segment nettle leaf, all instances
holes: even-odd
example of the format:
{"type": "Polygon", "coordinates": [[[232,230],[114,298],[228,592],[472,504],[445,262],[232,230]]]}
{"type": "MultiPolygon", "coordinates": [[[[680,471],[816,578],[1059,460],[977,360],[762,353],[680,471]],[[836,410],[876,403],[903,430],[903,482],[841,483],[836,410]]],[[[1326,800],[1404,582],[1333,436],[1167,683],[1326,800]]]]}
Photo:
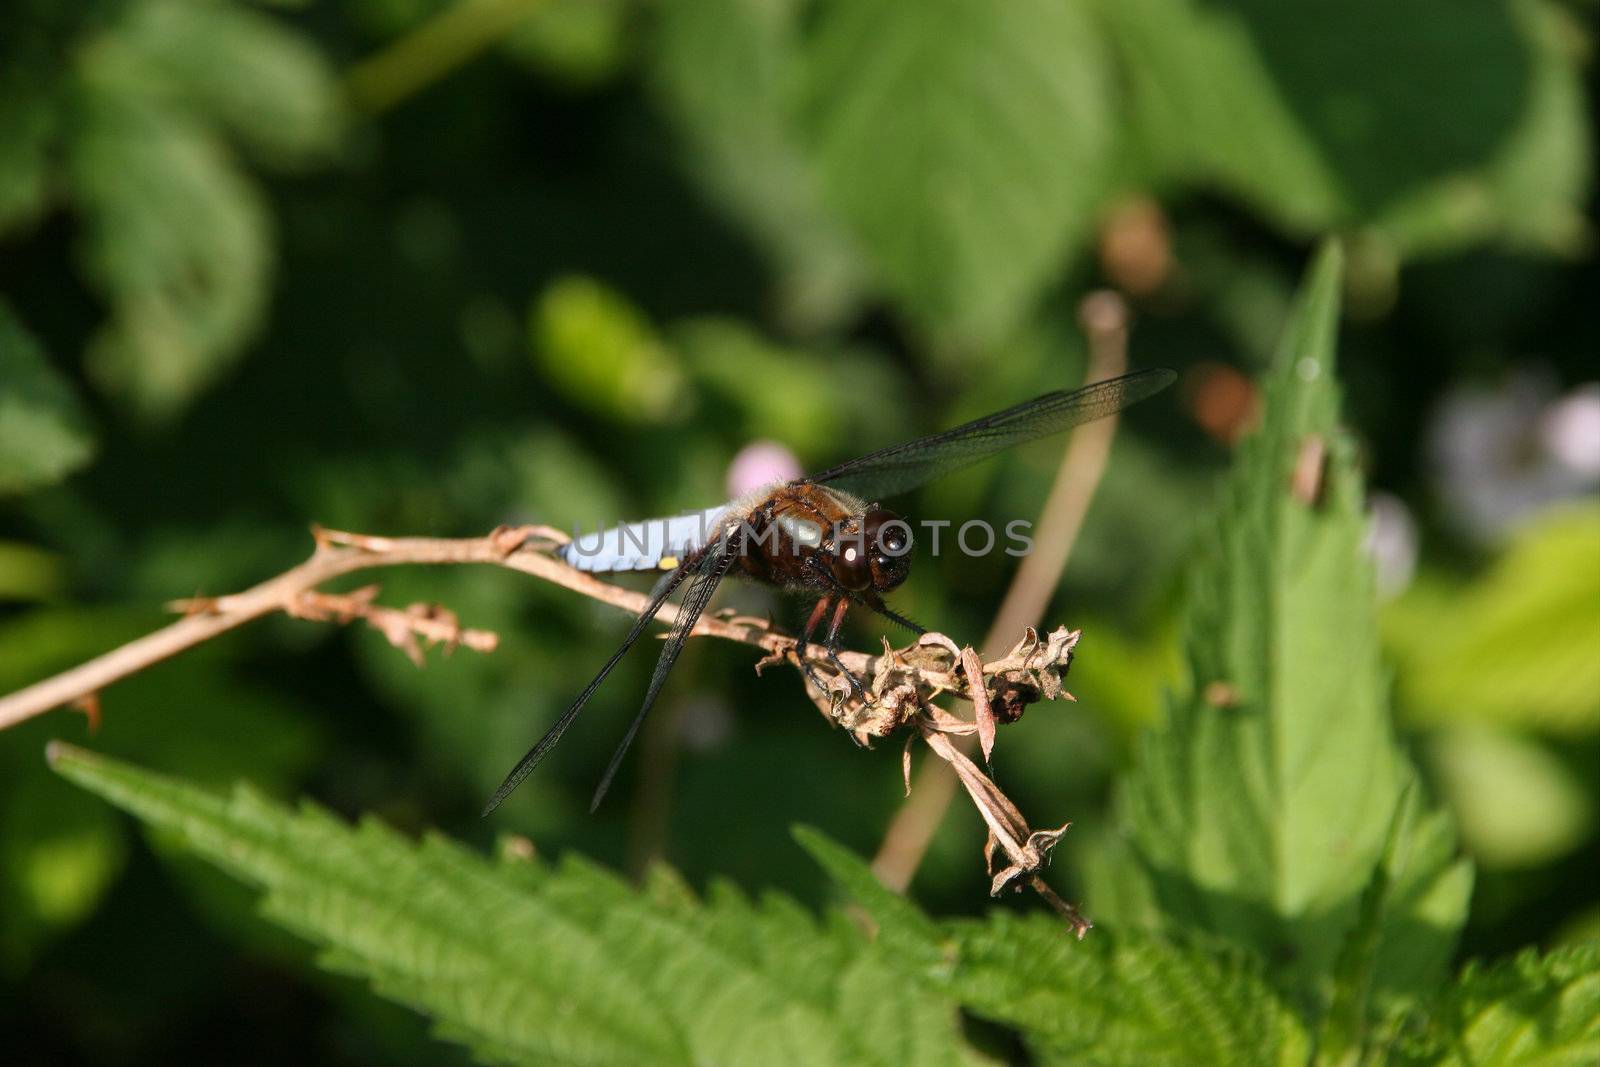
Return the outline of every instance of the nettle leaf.
{"type": "Polygon", "coordinates": [[[1600,1060],[1600,942],[1592,941],[1559,948],[1545,954],[1530,949],[1510,960],[1490,966],[1474,964],[1422,1016],[1422,1026],[1404,1038],[1390,1062],[1407,1067],[1588,1067],[1600,1060]]]}
{"type": "MultiPolygon", "coordinates": [[[[1264,388],[1264,424],[1241,447],[1217,514],[1204,528],[1189,588],[1184,641],[1191,685],[1170,699],[1166,725],[1145,737],[1136,769],[1123,781],[1122,810],[1136,864],[1151,881],[1160,908],[1172,926],[1209,932],[1257,949],[1280,981],[1315,1003],[1326,1001],[1336,958],[1358,919],[1360,900],[1383,856],[1398,803],[1416,777],[1393,737],[1378,646],[1371,568],[1365,552],[1362,489],[1353,447],[1337,425],[1334,349],[1340,264],[1337,246],[1317,257],[1264,388]]],[[[1380,963],[1371,978],[1378,1001],[1422,994],[1437,980],[1465,914],[1471,871],[1453,858],[1453,833],[1444,816],[1420,810],[1405,819],[1388,853],[1406,858],[1381,912],[1380,963]]]]}
{"type": "Polygon", "coordinates": [[[1024,917],[997,911],[984,920],[935,924],[904,899],[881,886],[865,862],[813,830],[796,830],[798,840],[875,921],[878,939],[913,979],[957,998],[968,1012],[1020,1030],[1039,1062],[1131,1067],[1304,1064],[1311,1049],[1303,1025],[1265,979],[1261,964],[1247,953],[1223,946],[1181,944],[1137,931],[1096,928],[1082,943],[1072,938],[1059,919],[1039,912],[1024,917]]]}
{"type": "Polygon", "coordinates": [[[827,325],[852,308],[863,281],[860,257],[841,222],[824,208],[819,182],[792,121],[793,96],[801,75],[800,0],[665,0],[656,8],[652,31],[650,86],[684,136],[691,171],[714,195],[715,202],[748,227],[772,261],[779,276],[780,303],[789,319],[802,326],[827,325]]]}
{"type": "Polygon", "coordinates": [[[280,21],[236,4],[179,0],[146,0],[133,6],[107,46],[121,52],[120,60],[135,68],[151,92],[182,105],[198,117],[215,122],[270,161],[281,165],[302,163],[331,153],[342,127],[340,91],[333,70],[309,40],[283,27],[280,21]]]}
{"type": "Polygon", "coordinates": [[[1448,965],[1454,939],[1438,937],[1439,928],[1455,930],[1465,909],[1465,875],[1437,878],[1437,872],[1451,867],[1456,845],[1447,813],[1423,809],[1419,784],[1409,782],[1394,812],[1382,852],[1362,896],[1356,922],[1343,941],[1335,966],[1333,994],[1318,1043],[1320,1061],[1328,1063],[1362,1062],[1386,1036],[1378,1024],[1393,1017],[1386,1004],[1378,1003],[1380,976],[1385,987],[1416,991],[1429,988],[1448,965]]]}
{"type": "Polygon", "coordinates": [[[85,270],[110,303],[111,317],[92,342],[87,357],[88,369],[105,391],[148,417],[170,416],[230,364],[263,315],[272,264],[267,213],[256,189],[235,169],[224,145],[202,126],[111,83],[85,91],[79,109],[79,126],[69,162],[79,208],[86,222],[82,251],[85,270]]]}
{"type": "Polygon", "coordinates": [[[379,993],[434,1017],[442,1036],[464,1043],[492,1062],[586,1064],[930,1064],[975,1062],[959,1035],[953,1004],[900,977],[881,951],[845,922],[823,924],[785,898],[751,901],[733,888],[718,885],[702,903],[670,875],[657,875],[642,892],[584,862],[489,861],[435,835],[413,842],[371,820],[353,827],[310,805],[293,812],[242,786],[225,797],[58,743],[49,754],[57,772],[180,839],[183,847],[264,891],[264,911],[274,921],[323,947],[327,966],[368,979],[379,993]]]}
{"type": "Polygon", "coordinates": [[[1128,930],[1097,929],[1081,944],[1065,934],[1058,919],[1038,913],[1023,917],[997,911],[987,922],[957,924],[951,989],[974,1014],[1018,1028],[1043,1062],[1129,1067],[1304,1064],[1309,1060],[1310,1042],[1295,1012],[1274,992],[1259,961],[1239,949],[1193,947],[1128,930]]]}
{"type": "Polygon", "coordinates": [[[17,493],[57,482],[92,458],[95,440],[89,430],[81,405],[70,384],[47,362],[37,342],[4,302],[0,302],[0,409],[0,495],[17,493]]]}
{"type": "Polygon", "coordinates": [[[298,164],[327,158],[341,131],[339,84],[313,45],[277,20],[240,5],[202,0],[133,0],[103,12],[65,16],[21,50],[32,63],[47,63],[49,91],[20,95],[0,120],[0,223],[39,212],[44,187],[79,217],[82,272],[108,305],[108,319],[91,340],[86,360],[90,374],[113,399],[147,417],[169,417],[226,369],[260,323],[271,280],[270,220],[259,192],[233,157],[234,141],[273,165],[298,164]]]}
{"type": "Polygon", "coordinates": [[[1139,167],[1156,183],[1220,185],[1283,227],[1309,234],[1329,226],[1341,217],[1343,200],[1337,179],[1329,171],[1314,140],[1298,121],[1241,15],[1230,7],[1183,0],[1099,0],[1097,10],[1127,87],[1128,142],[1139,167]]]}
{"type": "Polygon", "coordinates": [[[1591,37],[1567,8],[1540,0],[1519,0],[1507,5],[1531,51],[1531,65],[1524,88],[1515,99],[1519,109],[1515,125],[1484,164],[1427,187],[1388,206],[1376,222],[1402,255],[1441,254],[1482,240],[1497,239],[1509,245],[1576,256],[1584,253],[1589,232],[1583,209],[1594,176],[1594,148],[1585,87],[1585,59],[1591,47],[1591,37]]]}
{"type": "Polygon", "coordinates": [[[885,285],[915,321],[953,341],[990,341],[1010,329],[1058,272],[1067,250],[1088,233],[1095,207],[1106,192],[1114,123],[1107,56],[1083,0],[1018,0],[998,5],[979,0],[933,0],[912,4],[889,0],[838,0],[819,6],[805,66],[804,120],[827,202],[850,223],[885,285]]]}
{"type": "Polygon", "coordinates": [[[1210,4],[1195,0],[1104,0],[1098,7],[1129,89],[1129,139],[1136,159],[1155,183],[1219,185],[1287,229],[1306,234],[1338,227],[1369,226],[1399,255],[1436,254],[1489,238],[1572,253],[1580,247],[1592,152],[1582,101],[1583,34],[1563,11],[1537,0],[1508,4],[1438,0],[1398,5],[1379,0],[1289,5],[1263,0],[1210,4]],[[1436,32],[1440,18],[1450,21],[1452,33],[1436,32]]]}

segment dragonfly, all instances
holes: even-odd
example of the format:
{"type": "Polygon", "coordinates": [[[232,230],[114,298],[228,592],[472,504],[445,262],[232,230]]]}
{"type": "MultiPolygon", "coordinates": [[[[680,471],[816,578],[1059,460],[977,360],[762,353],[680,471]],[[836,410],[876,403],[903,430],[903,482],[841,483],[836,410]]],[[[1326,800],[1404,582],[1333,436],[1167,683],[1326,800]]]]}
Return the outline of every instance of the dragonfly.
{"type": "Polygon", "coordinates": [[[913,544],[910,525],[881,502],[1019,445],[1113,414],[1168,387],[1176,378],[1174,371],[1158,368],[1131,373],[1068,391],[1055,391],[944,431],[876,451],[810,476],[769,485],[741,498],[703,511],[624,525],[573,539],[558,550],[566,563],[591,573],[657,570],[663,573],[621,644],[572,703],[512,769],[483,810],[487,816],[516,789],[561,739],[603,682],[680,587],[685,590],[640,707],[619,744],[592,798],[591,812],[600,804],[696,623],[723,579],[732,574],[817,599],[793,651],[808,680],[825,692],[806,655],[817,631],[827,619],[822,653],[862,697],[861,685],[838,658],[840,628],[850,607],[862,608],[920,635],[927,631],[888,606],[882,597],[906,581],[913,544]]]}

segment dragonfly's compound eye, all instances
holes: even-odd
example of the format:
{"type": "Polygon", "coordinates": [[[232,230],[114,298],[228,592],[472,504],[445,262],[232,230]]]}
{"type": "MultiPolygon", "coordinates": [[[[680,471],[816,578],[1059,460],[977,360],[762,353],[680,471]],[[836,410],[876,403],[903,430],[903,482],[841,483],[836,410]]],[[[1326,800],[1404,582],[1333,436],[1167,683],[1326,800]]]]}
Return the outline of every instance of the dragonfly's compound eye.
{"type": "Polygon", "coordinates": [[[894,513],[880,508],[867,513],[863,521],[863,532],[870,551],[871,583],[876,590],[887,593],[905,580],[909,572],[912,541],[910,525],[894,513]]]}

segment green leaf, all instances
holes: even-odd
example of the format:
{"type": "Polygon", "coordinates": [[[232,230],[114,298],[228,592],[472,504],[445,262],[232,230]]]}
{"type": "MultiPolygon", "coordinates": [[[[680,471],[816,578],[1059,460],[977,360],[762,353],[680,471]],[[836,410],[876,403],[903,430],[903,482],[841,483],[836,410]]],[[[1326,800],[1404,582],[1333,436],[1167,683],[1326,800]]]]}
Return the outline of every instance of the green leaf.
{"type": "Polygon", "coordinates": [[[490,862],[434,835],[414,843],[370,820],[353,828],[312,806],[292,812],[241,786],[228,798],[57,743],[50,754],[55,770],[155,826],[180,835],[185,847],[264,891],[266,915],[322,947],[327,966],[368,979],[379,993],[435,1017],[441,1034],[496,1062],[591,1064],[930,1064],[971,1062],[949,1003],[897,978],[883,954],[845,923],[822,924],[782,897],[753,902],[729,887],[716,887],[702,903],[671,875],[657,875],[641,893],[587,863],[490,862]]]}
{"type": "Polygon", "coordinates": [[[258,191],[238,168],[228,137],[276,163],[301,163],[329,155],[341,131],[339,91],[330,68],[308,39],[287,29],[281,21],[236,4],[186,0],[138,0],[63,27],[49,52],[64,84],[62,113],[48,155],[60,160],[59,195],[79,215],[79,253],[83,273],[109,306],[109,320],[92,339],[85,359],[89,372],[108,395],[147,418],[169,417],[219,376],[237,356],[263,316],[271,276],[270,219],[258,191]]]}
{"type": "Polygon", "coordinates": [[[712,194],[713,203],[745,225],[772,261],[778,275],[779,303],[792,324],[813,327],[830,324],[852,308],[864,279],[861,259],[840,221],[824,208],[817,176],[792,121],[794,84],[801,79],[800,0],[667,0],[657,6],[650,49],[650,84],[662,106],[681,131],[691,172],[712,194]]]}
{"type": "Polygon", "coordinates": [[[1484,0],[1418,0],[1399,6],[1383,0],[1346,0],[1297,5],[1294,9],[1273,0],[1235,0],[1232,4],[1288,106],[1335,176],[1350,211],[1363,217],[1405,192],[1488,161],[1514,128],[1531,76],[1531,50],[1506,4],[1484,0]],[[1437,32],[1446,19],[1452,32],[1437,32]]]}
{"type": "Polygon", "coordinates": [[[1531,949],[1495,966],[1470,965],[1455,984],[1431,1007],[1419,1032],[1406,1037],[1392,1062],[1405,1067],[1589,1067],[1600,1059],[1600,940],[1560,948],[1543,955],[1531,949]]]}
{"type": "Polygon", "coordinates": [[[1107,167],[1114,127],[1107,58],[1083,0],[1017,0],[999,5],[977,0],[940,0],[911,4],[890,0],[839,0],[821,5],[807,55],[805,117],[825,197],[857,234],[884,283],[912,319],[954,341],[990,342],[1011,329],[1044,287],[1058,275],[1067,251],[1089,231],[1094,209],[1107,190],[1107,167]]]}
{"type": "Polygon", "coordinates": [[[48,150],[56,119],[56,101],[48,90],[9,69],[0,69],[0,232],[31,222],[42,213],[46,205],[50,172],[48,150]]]}
{"type": "Polygon", "coordinates": [[[7,732],[7,746],[0,754],[0,975],[9,978],[25,974],[46,945],[89,918],[122,869],[128,851],[126,830],[106,808],[47,773],[36,756],[50,730],[61,731],[61,722],[28,724],[7,732]]]}
{"type": "Polygon", "coordinates": [[[1110,1067],[1185,1067],[1196,1064],[1257,1065],[1300,1065],[1308,1061],[1310,1044],[1298,1017],[1270,987],[1259,960],[1235,949],[1190,947],[1133,931],[1096,928],[1083,943],[1068,937],[1059,920],[1037,913],[1023,918],[997,912],[986,922],[959,925],[951,987],[969,1012],[1020,1029],[1042,1062],[1110,1067]]]}
{"type": "Polygon", "coordinates": [[[1486,239],[1571,253],[1580,250],[1592,152],[1583,102],[1581,59],[1587,40],[1568,13],[1538,0],[1507,4],[1442,0],[1396,6],[1379,0],[1287,6],[1267,0],[1214,4],[1193,0],[1104,0],[1098,7],[1128,87],[1129,137],[1138,166],[1157,184],[1220,186],[1292,232],[1306,234],[1337,227],[1370,226],[1393,255],[1440,253],[1486,239]],[[1436,32],[1445,19],[1453,32],[1436,32]]]}
{"type": "Polygon", "coordinates": [[[1281,226],[1300,233],[1312,233],[1337,221],[1343,210],[1342,190],[1281,91],[1242,15],[1234,7],[1181,0],[1100,0],[1096,6],[1127,87],[1130,145],[1143,170],[1157,183],[1220,185],[1281,226]]]}
{"type": "Polygon", "coordinates": [[[1409,722],[1418,726],[1471,722],[1533,728],[1571,736],[1590,736],[1600,731],[1600,615],[1593,607],[1600,599],[1600,568],[1595,567],[1595,546],[1600,543],[1600,505],[1585,503],[1556,507],[1521,529],[1504,553],[1483,576],[1465,585],[1434,577],[1423,580],[1386,610],[1384,632],[1389,652],[1397,662],[1397,691],[1409,722]],[[1496,668],[1486,672],[1481,665],[1492,662],[1496,668]]]}
{"type": "Polygon", "coordinates": [[[131,6],[127,17],[101,47],[114,55],[101,55],[97,61],[125,66],[118,75],[157,98],[174,102],[197,118],[217,123],[269,161],[280,164],[302,163],[329,155],[342,130],[341,95],[333,70],[307,38],[287,29],[281,21],[236,4],[177,0],[147,0],[131,6]]]}
{"type": "Polygon", "coordinates": [[[626,0],[546,0],[533,6],[532,13],[506,38],[505,47],[513,55],[573,88],[595,88],[625,71],[629,49],[628,22],[633,6],[626,0]]]}
{"type": "Polygon", "coordinates": [[[792,832],[796,840],[826,872],[842,890],[855,899],[875,920],[882,943],[891,948],[902,965],[916,961],[937,971],[943,969],[940,953],[944,936],[936,924],[905,898],[888,889],[859,857],[820,832],[810,827],[796,826],[792,832]]]}
{"type": "Polygon", "coordinates": [[[1583,209],[1594,176],[1594,148],[1584,86],[1585,59],[1593,40],[1565,7],[1536,0],[1518,0],[1508,6],[1531,52],[1531,69],[1524,89],[1517,97],[1520,107],[1516,123],[1484,164],[1435,183],[1390,205],[1377,220],[1379,229],[1391,239],[1401,255],[1439,254],[1484,240],[1496,239],[1510,246],[1577,256],[1582,254],[1590,231],[1583,209]]]}
{"type": "Polygon", "coordinates": [[[1483,868],[1496,869],[1536,866],[1564,856],[1584,843],[1596,820],[1596,784],[1565,764],[1554,751],[1530,739],[1492,728],[1462,726],[1443,729],[1427,739],[1427,753],[1443,800],[1448,803],[1459,826],[1463,845],[1483,868]]]}
{"type": "Polygon", "coordinates": [[[0,540],[0,601],[45,601],[59,596],[65,585],[63,559],[56,553],[29,543],[0,540]]]}
{"type": "Polygon", "coordinates": [[[0,495],[17,493],[57,482],[90,460],[95,446],[79,401],[72,388],[45,359],[38,344],[5,303],[0,300],[0,495]]]}
{"type": "Polygon", "coordinates": [[[906,383],[882,354],[867,348],[811,349],[777,344],[734,318],[698,317],[672,323],[667,338],[693,376],[698,389],[727,410],[726,427],[743,436],[779,441],[802,457],[826,461],[838,451],[851,432],[865,425],[884,435],[913,432],[909,426],[895,425],[880,398],[905,389],[906,383]],[[769,383],[782,377],[786,388],[774,391],[769,383]],[[840,381],[850,382],[849,389],[840,390],[840,381]]]}
{"type": "Polygon", "coordinates": [[[883,887],[861,859],[812,829],[796,828],[795,837],[873,919],[879,940],[910,977],[958,999],[967,1011],[1020,1030],[1040,1062],[1137,1067],[1203,1064],[1304,1064],[1310,1051],[1306,1035],[1296,1016],[1265,981],[1259,961],[1233,948],[1179,944],[1135,931],[1097,927],[1082,943],[1073,938],[1058,918],[1038,913],[1023,917],[997,911],[984,920],[936,926],[907,901],[883,887]]]}
{"type": "Polygon", "coordinates": [[[680,413],[686,384],[673,352],[664,343],[646,316],[623,296],[591,277],[571,276],[556,280],[539,296],[530,313],[530,335],[540,371],[574,402],[612,417],[658,423],[680,413]]]}
{"type": "MultiPolygon", "coordinates": [[[[1122,810],[1135,855],[1170,925],[1212,933],[1254,949],[1273,964],[1274,976],[1314,1002],[1326,1002],[1336,958],[1381,856],[1396,807],[1413,773],[1393,737],[1377,640],[1371,567],[1365,553],[1362,490],[1353,445],[1337,426],[1334,348],[1341,257],[1332,246],[1314,264],[1266,384],[1263,426],[1241,445],[1217,515],[1205,525],[1189,585],[1184,644],[1190,678],[1187,690],[1171,697],[1166,726],[1146,736],[1136,769],[1123,781],[1122,810]]],[[[1405,945],[1413,966],[1380,968],[1373,981],[1382,997],[1424,993],[1447,958],[1465,912],[1470,873],[1452,861],[1449,823],[1430,814],[1409,824],[1395,850],[1413,859],[1384,916],[1385,936],[1405,945]]]]}
{"type": "Polygon", "coordinates": [[[1466,909],[1471,873],[1464,862],[1453,862],[1454,842],[1448,817],[1444,813],[1423,811],[1418,783],[1409,782],[1394,813],[1381,855],[1361,899],[1356,923],[1346,936],[1335,966],[1333,995],[1319,1042],[1319,1059],[1327,1063],[1362,1062],[1381,1038],[1373,1024],[1392,1016],[1391,1005],[1378,1002],[1380,977],[1389,986],[1412,990],[1426,989],[1448,965],[1452,940],[1436,936],[1436,928],[1454,929],[1466,909]],[[1447,869],[1448,875],[1437,878],[1437,872],[1447,869]]]}
{"type": "Polygon", "coordinates": [[[106,392],[149,417],[170,416],[225,369],[262,317],[271,265],[267,215],[256,191],[236,172],[223,145],[201,126],[120,88],[114,79],[85,92],[69,166],[87,228],[82,249],[85,271],[111,303],[111,320],[94,339],[87,358],[90,371],[106,392]]]}

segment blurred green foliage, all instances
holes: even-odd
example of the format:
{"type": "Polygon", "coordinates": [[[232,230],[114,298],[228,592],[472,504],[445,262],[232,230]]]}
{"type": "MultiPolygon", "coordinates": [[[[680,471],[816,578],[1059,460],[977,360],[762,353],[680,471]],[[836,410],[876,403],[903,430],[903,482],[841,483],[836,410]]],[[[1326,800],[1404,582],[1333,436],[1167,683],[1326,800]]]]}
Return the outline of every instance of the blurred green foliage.
{"type": "MultiPolygon", "coordinates": [[[[1075,307],[1089,286],[1123,286],[1135,308],[1132,361],[1185,371],[1181,395],[1131,411],[1048,619],[1085,627],[1072,710],[1042,708],[1000,736],[995,773],[1028,814],[1076,820],[1051,876],[1107,926],[1073,946],[1044,917],[934,920],[903,904],[872,947],[781,904],[770,930],[820,947],[808,983],[918,960],[917,936],[963,945],[959,975],[924,966],[891,1009],[948,1023],[951,1004],[1024,1035],[1025,1054],[982,1028],[971,1041],[1003,1057],[1082,1062],[1088,1046],[1137,1062],[1222,1062],[1364,1041],[1365,988],[1394,1010],[1459,959],[1552,948],[1465,974],[1395,1047],[1418,1062],[1506,1062],[1534,1030],[1581,1062],[1594,959],[1557,943],[1593,926],[1600,798],[1600,536],[1590,480],[1486,545],[1452,517],[1433,411],[1458,389],[1502,389],[1516,370],[1567,388],[1595,376],[1591,0],[1386,4],[1103,0],[985,5],[968,0],[353,0],[315,5],[214,0],[17,0],[0,13],[0,691],[9,691],[150,630],[167,599],[242,588],[302,558],[308,522],[379,532],[477,534],[504,520],[591,526],[720,500],[729,457],[756,437],[784,442],[813,468],[1076,381],[1084,364],[1075,307]],[[1206,383],[1221,364],[1255,378],[1276,350],[1311,238],[1342,234],[1344,268],[1325,263],[1300,324],[1332,370],[1333,290],[1345,297],[1339,365],[1351,435],[1332,434],[1333,395],[1273,379],[1266,430],[1241,461],[1280,462],[1285,435],[1311,424],[1330,433],[1329,508],[1308,525],[1259,479],[1216,492],[1232,446],[1205,421],[1206,383]],[[1358,470],[1416,519],[1417,578],[1371,622],[1358,470]],[[1220,725],[1204,694],[1211,675],[1230,677],[1244,699],[1220,725]],[[1285,392],[1314,398],[1315,410],[1273,408],[1285,392]],[[1467,911],[1462,850],[1479,872],[1467,911]]],[[[420,672],[374,634],[270,619],[107,690],[95,748],[209,787],[233,781],[487,844],[503,828],[619,868],[664,855],[695,885],[717,877],[813,906],[828,883],[783,830],[804,821],[856,852],[871,852],[899,801],[898,750],[859,754],[812,716],[790,677],[751,677],[748,655],[710,643],[688,649],[614,802],[590,819],[583,801],[646,677],[648,655],[624,663],[565,745],[489,827],[474,818],[485,794],[621,635],[620,613],[502,573],[385,573],[384,602],[439,601],[503,638],[496,655],[436,657],[420,672]],[[666,807],[643,806],[648,774],[668,782],[666,807]]],[[[64,709],[0,735],[0,1027],[35,1061],[440,1062],[453,1055],[410,1016],[312,968],[296,942],[267,935],[238,888],[45,770],[44,742],[85,737],[84,716],[64,709]]],[[[934,484],[905,506],[916,517],[1004,521],[1033,514],[1055,474],[1058,443],[934,484]]],[[[922,623],[977,641],[1013,571],[1011,559],[922,558],[896,604],[922,623]]],[[[912,892],[932,916],[975,912],[984,900],[977,817],[954,810],[912,892]]],[[[579,866],[564,892],[594,892],[633,921],[767,937],[731,894],[701,906],[638,896],[579,866]]],[[[804,606],[739,588],[726,602],[794,623],[804,606]]],[[[1509,446],[1506,470],[1545,446],[1533,422],[1509,446]]],[[[837,854],[829,875],[868,895],[837,854]]],[[[184,783],[177,811],[211,809],[184,783]]],[[[644,955],[625,973],[663,983],[644,955]]]]}

